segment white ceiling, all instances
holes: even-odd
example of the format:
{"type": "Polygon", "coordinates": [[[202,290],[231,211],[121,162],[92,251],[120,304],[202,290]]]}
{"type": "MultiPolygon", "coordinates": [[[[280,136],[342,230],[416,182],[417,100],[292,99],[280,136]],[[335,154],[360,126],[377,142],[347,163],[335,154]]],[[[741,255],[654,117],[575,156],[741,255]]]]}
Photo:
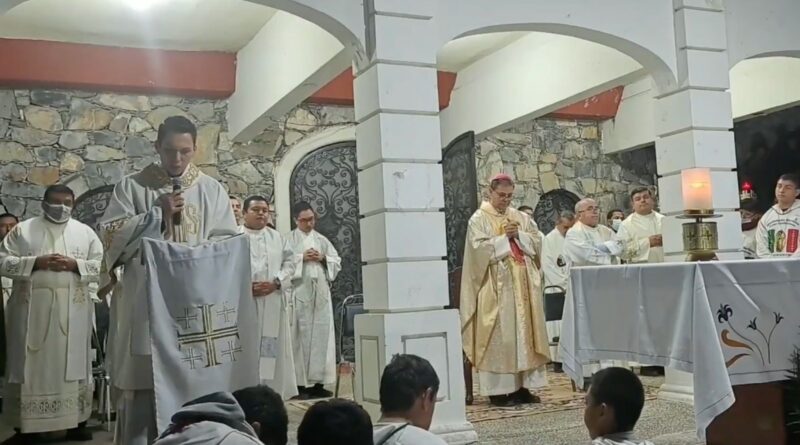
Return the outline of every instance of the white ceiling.
{"type": "Polygon", "coordinates": [[[463,37],[449,42],[441,49],[438,55],[438,66],[441,70],[453,72],[457,72],[483,57],[508,45],[529,33],[527,32],[498,32],[494,33],[463,37]]]}
{"type": "Polygon", "coordinates": [[[237,51],[251,39],[275,13],[274,9],[242,0],[28,0],[0,16],[0,38],[15,38],[97,44],[101,45],[186,50],[237,51]]]}

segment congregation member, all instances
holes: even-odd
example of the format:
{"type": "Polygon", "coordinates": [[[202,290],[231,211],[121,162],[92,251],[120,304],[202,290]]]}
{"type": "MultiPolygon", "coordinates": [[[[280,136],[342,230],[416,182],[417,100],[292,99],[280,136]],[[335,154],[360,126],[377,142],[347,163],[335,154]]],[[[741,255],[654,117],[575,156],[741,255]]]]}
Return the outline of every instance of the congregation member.
{"type": "Polygon", "coordinates": [[[800,256],[800,250],[798,246],[800,231],[800,201],[798,197],[800,193],[800,176],[793,174],[784,174],[778,179],[775,189],[775,197],[776,203],[764,213],[759,222],[756,234],[756,254],[758,258],[769,258],[796,257],[800,256]]]}
{"type": "Polygon", "coordinates": [[[606,223],[607,227],[611,229],[615,234],[619,229],[622,222],[625,218],[625,215],[623,211],[619,209],[613,209],[606,214],[606,223]]]}
{"type": "Polygon", "coordinates": [[[626,368],[613,367],[599,371],[592,377],[590,389],[585,397],[584,421],[592,441],[592,445],[653,445],[648,441],[636,440],[632,431],[640,417],[644,405],[645,397],[643,385],[637,376],[626,368]]]}
{"type": "Polygon", "coordinates": [[[257,304],[261,338],[260,377],[261,383],[275,389],[283,399],[287,400],[298,395],[294,364],[291,334],[290,305],[287,300],[291,294],[291,280],[295,271],[295,263],[293,253],[280,233],[266,226],[270,206],[264,196],[251,196],[244,201],[243,210],[244,224],[239,230],[249,238],[251,255],[252,291],[257,304]]]}
{"type": "Polygon", "coordinates": [[[192,122],[181,116],[168,117],[159,127],[155,147],[161,162],[149,165],[141,171],[125,177],[115,187],[109,205],[100,223],[101,237],[106,243],[104,289],[110,289],[116,279],[115,270],[122,267],[124,271],[121,286],[115,288],[111,319],[113,334],[111,380],[118,395],[116,433],[116,445],[143,445],[152,443],[158,435],[156,423],[153,384],[153,368],[148,313],[139,310],[148,301],[144,266],[139,254],[142,236],[161,238],[172,242],[195,246],[207,241],[237,234],[238,230],[227,192],[219,182],[203,173],[191,162],[196,152],[197,129],[192,122]]]}
{"type": "MultiPolygon", "coordinates": [[[[566,259],[564,255],[564,244],[566,233],[573,225],[575,221],[575,214],[571,211],[563,211],[559,213],[558,220],[554,229],[544,237],[542,248],[542,266],[544,282],[544,303],[548,341],[552,343],[557,343],[561,330],[561,323],[564,301],[569,281],[569,276],[566,259]]],[[[557,347],[551,349],[551,357],[557,364],[556,369],[559,369],[559,362],[554,351],[557,347]]]]}
{"type": "Polygon", "coordinates": [[[490,180],[488,198],[470,218],[465,245],[460,300],[460,312],[464,352],[478,372],[480,394],[488,397],[494,406],[508,406],[521,403],[536,403],[541,400],[529,390],[547,385],[545,366],[550,360],[544,314],[540,273],[533,259],[541,254],[541,235],[532,219],[510,206],[515,187],[513,179],[508,174],[498,174],[490,180]]]}
{"type": "Polygon", "coordinates": [[[301,398],[323,398],[333,396],[324,386],[334,383],[336,378],[336,365],[333,309],[331,295],[331,285],[341,269],[341,259],[333,245],[327,238],[315,230],[316,214],[308,202],[297,202],[291,210],[297,228],[287,235],[287,243],[295,256],[296,266],[292,280],[294,312],[292,341],[297,385],[301,398]]]}
{"type": "Polygon", "coordinates": [[[332,399],[315,403],[305,414],[297,430],[297,445],[373,445],[373,426],[369,414],[360,406],[352,401],[340,399],[332,399]]]}
{"type": "Polygon", "coordinates": [[[233,195],[229,195],[230,202],[232,211],[233,211],[234,215],[237,225],[242,225],[243,221],[242,203],[239,198],[233,195]]]}
{"type": "Polygon", "coordinates": [[[660,263],[664,261],[664,256],[662,234],[662,224],[663,216],[654,210],[655,204],[651,191],[646,187],[641,187],[633,190],[630,195],[632,207],[634,212],[622,221],[617,231],[617,238],[622,244],[622,252],[619,256],[629,264],[646,263],[660,263]]]}
{"type": "Polygon", "coordinates": [[[193,445],[197,444],[220,445],[248,445],[252,444],[277,445],[285,445],[288,441],[288,416],[281,397],[268,386],[261,385],[240,390],[233,393],[218,392],[207,395],[188,402],[172,416],[170,425],[154,444],[159,445],[193,445]]]}
{"type": "Polygon", "coordinates": [[[374,426],[374,444],[379,445],[446,445],[445,441],[429,431],[434,413],[440,381],[430,362],[423,358],[409,354],[394,355],[389,364],[384,369],[380,382],[381,417],[374,426]]]}
{"type": "Polygon", "coordinates": [[[70,217],[75,198],[72,190],[64,185],[52,185],[45,190],[41,214],[16,225],[5,237],[0,248],[0,274],[13,280],[13,291],[7,307],[7,361],[4,404],[4,414],[16,433],[5,445],[34,443],[44,433],[67,430],[66,440],[89,441],[93,435],[85,428],[92,409],[92,384],[90,343],[92,328],[92,301],[88,284],[98,281],[103,254],[102,244],[92,229],[70,217]]]}
{"type": "Polygon", "coordinates": [[[759,202],[755,197],[743,199],[740,204],[741,227],[742,231],[743,251],[745,259],[753,259],[757,258],[756,253],[756,234],[759,222],[763,215],[759,202]]]}

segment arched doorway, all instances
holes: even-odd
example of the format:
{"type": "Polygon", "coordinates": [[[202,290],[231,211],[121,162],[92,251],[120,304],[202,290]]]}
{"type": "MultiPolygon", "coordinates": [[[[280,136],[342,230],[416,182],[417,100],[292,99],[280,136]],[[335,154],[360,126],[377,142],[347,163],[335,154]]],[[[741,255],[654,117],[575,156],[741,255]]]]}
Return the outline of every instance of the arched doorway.
{"type": "Polygon", "coordinates": [[[534,219],[538,225],[540,230],[543,234],[547,234],[554,229],[558,219],[558,215],[565,210],[573,211],[577,202],[579,201],[579,197],[570,191],[562,189],[556,189],[548,192],[542,195],[534,211],[534,219]]]}
{"type": "MultiPolygon", "coordinates": [[[[292,173],[290,183],[290,202],[306,201],[314,208],[318,216],[316,230],[328,238],[337,250],[342,259],[342,270],[332,286],[333,304],[336,308],[346,296],[362,292],[359,212],[356,146],[354,140],[325,146],[306,155],[295,167],[292,173]]],[[[293,221],[291,225],[293,230],[295,226],[293,221]]]]}

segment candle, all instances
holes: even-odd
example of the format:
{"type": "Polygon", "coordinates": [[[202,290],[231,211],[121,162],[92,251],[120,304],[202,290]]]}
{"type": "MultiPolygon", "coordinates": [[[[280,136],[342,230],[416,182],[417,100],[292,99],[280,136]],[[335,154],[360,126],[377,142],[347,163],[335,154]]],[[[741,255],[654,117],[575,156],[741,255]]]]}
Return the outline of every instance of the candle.
{"type": "Polygon", "coordinates": [[[706,168],[696,168],[683,170],[681,173],[683,204],[685,210],[709,210],[713,209],[711,181],[710,178],[710,170],[706,168]]]}

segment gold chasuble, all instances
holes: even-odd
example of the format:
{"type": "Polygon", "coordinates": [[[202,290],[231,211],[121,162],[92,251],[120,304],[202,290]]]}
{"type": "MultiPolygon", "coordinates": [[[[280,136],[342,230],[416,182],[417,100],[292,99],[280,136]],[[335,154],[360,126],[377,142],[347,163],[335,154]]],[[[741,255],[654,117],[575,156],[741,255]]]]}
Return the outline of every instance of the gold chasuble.
{"type": "MultiPolygon", "coordinates": [[[[540,274],[532,259],[541,254],[541,238],[537,227],[528,215],[509,207],[502,215],[489,202],[484,202],[469,221],[461,284],[460,311],[464,352],[478,371],[496,374],[524,374],[541,367],[550,361],[543,306],[540,274]],[[510,222],[515,222],[520,226],[518,239],[509,239],[505,234],[505,225],[510,222]]],[[[519,383],[511,391],[503,390],[509,392],[527,384],[519,383]]]]}

